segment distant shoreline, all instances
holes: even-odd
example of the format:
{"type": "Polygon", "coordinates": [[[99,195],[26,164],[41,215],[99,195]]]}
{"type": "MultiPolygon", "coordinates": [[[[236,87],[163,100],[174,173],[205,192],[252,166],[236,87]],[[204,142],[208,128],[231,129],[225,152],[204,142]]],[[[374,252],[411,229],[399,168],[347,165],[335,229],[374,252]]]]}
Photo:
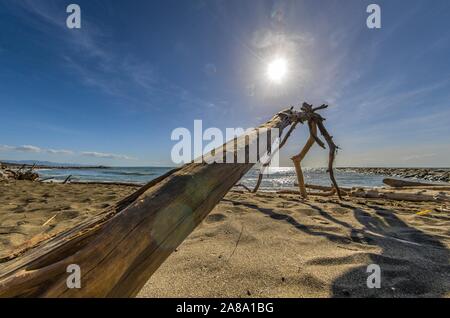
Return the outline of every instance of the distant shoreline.
{"type": "MultiPolygon", "coordinates": [[[[50,165],[23,163],[16,163],[5,161],[0,161],[0,164],[7,168],[12,167],[12,168],[21,167],[28,168],[34,166],[35,169],[109,169],[118,168],[118,166],[92,165],[78,165],[76,164],[72,165],[66,164],[68,165],[50,165]]],[[[439,171],[441,170],[446,171],[450,171],[450,167],[368,167],[354,166],[356,167],[348,166],[340,166],[334,168],[337,170],[369,171],[386,170],[398,170],[407,171],[420,170],[439,171]]],[[[173,168],[170,166],[162,166],[159,168],[173,168]]],[[[144,167],[155,167],[153,166],[141,166],[144,167]]],[[[327,168],[325,167],[317,167],[320,168],[327,168]]]]}
{"type": "MultiPolygon", "coordinates": [[[[407,179],[419,179],[434,182],[450,182],[450,168],[446,167],[438,168],[434,167],[432,168],[422,167],[418,168],[404,167],[336,167],[335,170],[342,172],[355,172],[363,174],[382,175],[407,179]]],[[[0,161],[1,166],[7,169],[18,169],[22,167],[27,169],[32,167],[37,170],[42,169],[75,170],[105,169],[114,169],[119,167],[99,165],[92,166],[68,165],[47,165],[37,164],[35,165],[27,163],[15,163],[4,161],[0,161]]],[[[171,168],[169,167],[160,167],[163,168],[171,168]]]]}
{"type": "Polygon", "coordinates": [[[112,168],[112,167],[100,165],[96,166],[81,166],[77,165],[71,166],[43,165],[35,164],[37,165],[29,164],[14,163],[6,162],[0,162],[3,167],[16,169],[14,168],[29,168],[33,167],[35,169],[108,169],[112,168]]]}

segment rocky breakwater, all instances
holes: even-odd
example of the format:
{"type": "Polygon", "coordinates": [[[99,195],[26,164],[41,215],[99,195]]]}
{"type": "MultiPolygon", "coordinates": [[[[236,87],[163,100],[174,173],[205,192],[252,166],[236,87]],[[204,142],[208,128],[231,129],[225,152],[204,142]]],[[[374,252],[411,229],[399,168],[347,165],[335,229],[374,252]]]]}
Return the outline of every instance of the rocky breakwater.
{"type": "Polygon", "coordinates": [[[360,167],[362,168],[338,168],[338,170],[350,172],[351,171],[364,174],[375,174],[388,176],[393,177],[409,179],[411,178],[416,179],[420,179],[435,182],[450,182],[450,168],[366,168],[360,167]]]}

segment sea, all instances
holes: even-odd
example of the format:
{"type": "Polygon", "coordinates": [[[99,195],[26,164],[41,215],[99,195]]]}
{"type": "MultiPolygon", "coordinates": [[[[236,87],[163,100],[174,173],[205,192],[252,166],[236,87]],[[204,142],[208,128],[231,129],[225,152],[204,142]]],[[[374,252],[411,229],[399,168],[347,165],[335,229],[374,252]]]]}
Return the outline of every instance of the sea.
{"type": "MultiPolygon", "coordinates": [[[[49,181],[61,182],[71,175],[70,181],[87,182],[122,182],[129,183],[144,184],[172,169],[171,167],[110,167],[106,168],[91,168],[85,169],[81,168],[71,169],[40,169],[37,171],[40,175],[41,179],[46,179],[49,181]]],[[[280,168],[271,168],[270,173],[265,174],[260,187],[261,190],[274,190],[287,189],[295,187],[296,177],[294,167],[282,167],[280,168]]],[[[374,187],[383,186],[382,180],[386,177],[382,175],[364,174],[356,172],[341,170],[335,170],[335,176],[339,185],[343,187],[374,187]]],[[[328,174],[326,168],[303,168],[305,183],[328,186],[332,183],[331,182],[328,174]]],[[[251,169],[239,182],[251,188],[255,186],[259,173],[259,169],[251,169]]]]}

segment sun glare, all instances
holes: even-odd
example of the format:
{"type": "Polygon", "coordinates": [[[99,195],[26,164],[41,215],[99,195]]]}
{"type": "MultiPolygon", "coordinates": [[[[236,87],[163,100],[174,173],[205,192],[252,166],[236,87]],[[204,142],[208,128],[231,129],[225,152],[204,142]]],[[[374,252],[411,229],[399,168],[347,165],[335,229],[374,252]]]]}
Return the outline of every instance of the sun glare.
{"type": "Polygon", "coordinates": [[[279,83],[282,81],[285,76],[287,72],[287,63],[285,59],[283,58],[278,58],[274,60],[268,65],[267,72],[267,74],[270,80],[274,82],[279,83]]]}

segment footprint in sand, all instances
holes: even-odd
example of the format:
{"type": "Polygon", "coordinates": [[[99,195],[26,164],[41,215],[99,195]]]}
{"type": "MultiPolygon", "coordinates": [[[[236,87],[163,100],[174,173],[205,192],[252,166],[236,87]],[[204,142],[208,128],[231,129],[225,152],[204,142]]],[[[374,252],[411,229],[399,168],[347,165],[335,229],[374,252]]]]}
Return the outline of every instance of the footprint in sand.
{"type": "Polygon", "coordinates": [[[13,211],[16,213],[22,213],[26,211],[25,207],[23,206],[17,206],[13,211]]]}
{"type": "Polygon", "coordinates": [[[340,215],[344,215],[351,211],[350,210],[346,208],[338,207],[335,207],[331,208],[331,211],[335,214],[340,215]]]}
{"type": "Polygon", "coordinates": [[[224,214],[218,213],[214,213],[216,214],[211,214],[208,216],[207,217],[205,221],[207,222],[205,223],[215,223],[223,221],[227,218],[224,214]]]}
{"type": "Polygon", "coordinates": [[[73,211],[68,210],[70,211],[62,211],[58,214],[56,218],[57,220],[58,221],[70,219],[73,219],[79,216],[81,214],[77,211],[73,211]]]}
{"type": "Polygon", "coordinates": [[[388,265],[401,266],[410,264],[410,262],[406,260],[370,253],[362,252],[364,253],[355,253],[350,255],[339,257],[319,257],[312,259],[307,262],[308,265],[317,265],[322,266],[339,265],[362,264],[375,263],[380,265],[388,265]]]}
{"type": "Polygon", "coordinates": [[[327,221],[326,221],[323,219],[319,217],[313,216],[312,219],[317,222],[324,225],[328,225],[331,223],[327,221]]]}
{"type": "Polygon", "coordinates": [[[313,209],[307,208],[299,208],[295,210],[297,212],[301,214],[302,215],[309,216],[313,216],[317,214],[317,211],[313,209]]]}

